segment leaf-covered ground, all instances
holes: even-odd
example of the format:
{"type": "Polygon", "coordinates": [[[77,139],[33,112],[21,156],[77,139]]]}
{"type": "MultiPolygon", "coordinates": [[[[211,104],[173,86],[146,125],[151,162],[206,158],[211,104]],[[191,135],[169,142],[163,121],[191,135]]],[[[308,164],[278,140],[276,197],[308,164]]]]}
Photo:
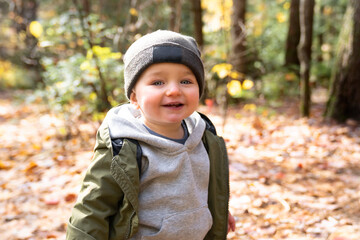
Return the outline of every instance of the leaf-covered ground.
{"type": "MultiPolygon", "coordinates": [[[[230,204],[231,211],[236,218],[236,232],[228,234],[229,239],[299,239],[360,240],[360,128],[353,120],[344,124],[326,123],[322,118],[323,104],[314,104],[311,118],[299,118],[297,102],[287,101],[278,109],[260,108],[263,104],[240,106],[229,109],[225,127],[218,110],[202,107],[200,110],[208,114],[217,127],[219,134],[223,135],[227,143],[230,160],[231,199],[230,204]]],[[[77,195],[83,174],[91,159],[95,133],[99,123],[71,118],[67,118],[69,124],[65,125],[63,119],[53,114],[41,103],[27,103],[16,100],[15,96],[23,93],[1,93],[0,98],[0,239],[64,239],[67,220],[77,195]],[[73,137],[68,137],[71,132],[73,137]]]]}

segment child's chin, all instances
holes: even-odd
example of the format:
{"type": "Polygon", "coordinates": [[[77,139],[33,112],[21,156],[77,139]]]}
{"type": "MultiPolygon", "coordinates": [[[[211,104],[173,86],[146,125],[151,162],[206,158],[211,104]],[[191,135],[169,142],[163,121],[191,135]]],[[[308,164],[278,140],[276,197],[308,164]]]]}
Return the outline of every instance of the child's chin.
{"type": "Polygon", "coordinates": [[[181,123],[184,118],[182,117],[169,117],[171,118],[167,118],[166,121],[166,122],[170,124],[181,123]]]}

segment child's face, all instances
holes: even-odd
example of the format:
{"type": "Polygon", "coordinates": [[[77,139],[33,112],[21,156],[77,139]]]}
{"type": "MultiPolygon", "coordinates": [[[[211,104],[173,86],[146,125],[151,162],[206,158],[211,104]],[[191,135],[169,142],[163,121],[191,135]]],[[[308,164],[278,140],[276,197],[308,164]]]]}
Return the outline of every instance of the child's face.
{"type": "Polygon", "coordinates": [[[197,109],[199,102],[199,87],[195,76],[191,70],[186,66],[182,64],[170,63],[158,63],[150,66],[143,72],[134,87],[129,100],[141,111],[144,122],[148,127],[159,127],[171,125],[180,125],[182,120],[188,117],[197,109]]]}

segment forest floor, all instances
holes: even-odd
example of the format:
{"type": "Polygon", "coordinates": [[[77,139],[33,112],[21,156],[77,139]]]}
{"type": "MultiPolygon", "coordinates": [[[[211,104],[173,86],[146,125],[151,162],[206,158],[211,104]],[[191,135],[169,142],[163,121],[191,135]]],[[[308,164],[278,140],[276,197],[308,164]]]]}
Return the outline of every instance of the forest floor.
{"type": "MultiPolygon", "coordinates": [[[[322,117],[324,103],[318,101],[313,105],[310,118],[301,118],[298,114],[298,103],[294,101],[284,101],[281,107],[274,108],[266,107],[261,103],[241,105],[229,109],[224,127],[221,115],[217,108],[200,107],[201,111],[207,114],[217,127],[218,133],[226,140],[230,161],[230,187],[231,191],[230,210],[236,218],[236,232],[228,234],[228,239],[293,239],[360,240],[360,126],[355,121],[349,121],[345,124],[327,123],[322,117]]],[[[40,101],[29,103],[19,100],[23,92],[0,92],[0,239],[14,240],[23,239],[64,239],[67,221],[79,191],[79,187],[83,174],[91,159],[98,122],[77,119],[66,125],[63,119],[52,112],[40,101]]]]}

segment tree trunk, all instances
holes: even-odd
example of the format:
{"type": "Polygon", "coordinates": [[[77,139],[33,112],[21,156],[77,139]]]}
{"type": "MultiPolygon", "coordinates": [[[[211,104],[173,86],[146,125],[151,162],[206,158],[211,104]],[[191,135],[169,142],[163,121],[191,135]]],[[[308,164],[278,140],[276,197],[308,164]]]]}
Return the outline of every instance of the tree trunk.
{"type": "Polygon", "coordinates": [[[193,0],[192,2],[191,0],[192,6],[193,15],[194,21],[194,35],[197,42],[201,50],[203,48],[204,42],[203,33],[202,29],[203,29],[202,15],[201,0],[193,0]]]}
{"type": "MultiPolygon", "coordinates": [[[[129,25],[130,25],[132,29],[130,29],[133,33],[136,29],[135,24],[136,24],[138,17],[135,15],[130,14],[130,21],[129,25]]],[[[137,9],[138,9],[138,1],[136,0],[130,0],[130,8],[137,9]]]]}
{"type": "Polygon", "coordinates": [[[241,73],[246,73],[246,53],[245,55],[246,48],[245,44],[246,38],[245,20],[246,6],[246,0],[233,0],[233,5],[232,24],[231,29],[232,47],[231,62],[235,70],[241,73]]]}
{"type": "Polygon", "coordinates": [[[181,22],[181,16],[182,4],[182,0],[171,0],[170,3],[171,10],[170,17],[170,27],[169,25],[170,30],[177,32],[180,32],[181,22]]]}
{"type": "Polygon", "coordinates": [[[89,1],[87,0],[83,0],[82,3],[84,11],[84,12],[86,15],[86,16],[90,14],[91,10],[91,6],[89,1]]]}
{"type": "MultiPolygon", "coordinates": [[[[324,15],[325,7],[324,3],[321,2],[323,1],[319,1],[320,7],[319,5],[319,10],[318,14],[320,19],[319,21],[319,25],[322,26],[326,24],[324,20],[325,20],[324,15]]],[[[324,43],[324,31],[320,31],[317,36],[318,44],[319,49],[322,49],[321,48],[324,43]]],[[[317,62],[323,62],[323,55],[321,50],[319,54],[317,57],[317,62]]]]}
{"type": "Polygon", "coordinates": [[[40,56],[38,50],[37,43],[38,45],[38,39],[31,34],[26,30],[31,22],[36,20],[37,18],[38,2],[35,0],[28,0],[26,1],[14,1],[14,12],[18,17],[22,21],[14,21],[14,26],[18,34],[21,33],[26,33],[24,41],[25,48],[23,50],[21,54],[20,61],[23,66],[34,71],[36,75],[36,81],[39,86],[44,87],[45,85],[42,78],[41,73],[43,69],[40,63],[40,56]]]}
{"type": "Polygon", "coordinates": [[[300,29],[299,8],[299,1],[301,0],[291,0],[289,27],[287,38],[286,46],[285,61],[285,66],[291,67],[292,65],[299,66],[300,64],[298,56],[297,49],[300,39],[300,29]]]}
{"type": "Polygon", "coordinates": [[[298,52],[300,63],[301,99],[301,115],[307,118],[310,114],[311,95],[310,82],[310,78],[311,56],[312,36],[313,28],[313,20],[314,12],[315,0],[300,0],[300,27],[301,33],[299,45],[298,52]]]}
{"type": "Polygon", "coordinates": [[[354,119],[360,121],[360,43],[360,2],[357,0],[350,0],[347,11],[345,15],[342,31],[339,38],[339,45],[336,64],[332,76],[332,82],[330,92],[330,96],[326,111],[326,116],[340,121],[344,121],[347,119],[354,119]]]}

